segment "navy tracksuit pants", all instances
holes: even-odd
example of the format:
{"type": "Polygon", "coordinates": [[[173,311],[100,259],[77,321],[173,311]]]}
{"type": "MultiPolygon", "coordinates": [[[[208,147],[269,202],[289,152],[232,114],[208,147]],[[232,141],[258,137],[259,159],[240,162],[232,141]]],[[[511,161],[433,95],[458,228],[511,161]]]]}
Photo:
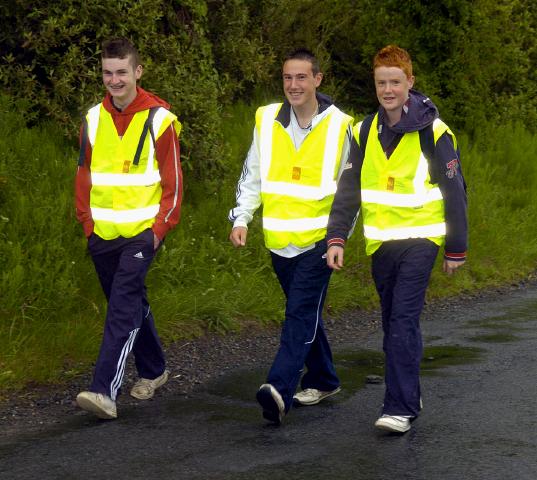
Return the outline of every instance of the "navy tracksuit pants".
{"type": "Polygon", "coordinates": [[[267,382],[274,386],[284,400],[286,411],[290,408],[305,364],[307,370],[301,381],[302,389],[313,388],[324,391],[332,391],[340,385],[334,368],[331,351],[323,325],[322,312],[331,272],[326,263],[326,241],[316,243],[315,248],[292,258],[287,258],[271,253],[273,266],[286,297],[285,319],[281,333],[280,346],[268,375],[267,382]]]}
{"type": "Polygon", "coordinates": [[[382,414],[417,417],[419,412],[421,396],[419,374],[423,348],[419,319],[424,304],[425,294],[438,250],[438,246],[427,239],[406,239],[384,242],[372,257],[372,272],[377,291],[380,297],[384,337],[383,348],[385,355],[385,379],[386,389],[382,414]]]}
{"type": "Polygon", "coordinates": [[[149,228],[131,239],[120,237],[113,240],[105,240],[93,233],[88,240],[88,248],[91,255],[103,290],[108,302],[103,337],[90,391],[105,394],[115,401],[121,386],[128,354],[133,351],[137,370],[140,377],[153,379],[161,375],[165,368],[165,359],[160,340],[156,331],[153,318],[146,294],[145,277],[155,254],[153,231],[149,228]]]}

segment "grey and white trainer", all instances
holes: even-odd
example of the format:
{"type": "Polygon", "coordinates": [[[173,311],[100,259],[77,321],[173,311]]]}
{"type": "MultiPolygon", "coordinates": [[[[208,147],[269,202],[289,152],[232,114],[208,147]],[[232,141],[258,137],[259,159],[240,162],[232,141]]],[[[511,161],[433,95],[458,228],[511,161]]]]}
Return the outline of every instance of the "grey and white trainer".
{"type": "Polygon", "coordinates": [[[396,416],[383,414],[375,423],[375,427],[384,430],[397,433],[404,433],[411,429],[410,422],[410,417],[402,416],[396,416]]]}
{"type": "Polygon", "coordinates": [[[316,389],[312,388],[308,388],[295,394],[293,398],[296,402],[302,405],[308,406],[317,404],[324,399],[331,396],[336,394],[341,391],[341,387],[337,387],[336,389],[329,391],[323,391],[316,389]]]}
{"type": "Polygon", "coordinates": [[[151,398],[154,396],[155,390],[163,385],[167,382],[169,375],[169,370],[165,370],[160,376],[154,379],[149,379],[141,378],[135,383],[130,392],[131,396],[140,400],[146,400],[151,398]]]}
{"type": "Polygon", "coordinates": [[[117,418],[116,403],[111,398],[104,394],[87,391],[83,391],[76,396],[76,401],[80,408],[84,410],[95,414],[98,418],[105,419],[113,419],[117,418]]]}

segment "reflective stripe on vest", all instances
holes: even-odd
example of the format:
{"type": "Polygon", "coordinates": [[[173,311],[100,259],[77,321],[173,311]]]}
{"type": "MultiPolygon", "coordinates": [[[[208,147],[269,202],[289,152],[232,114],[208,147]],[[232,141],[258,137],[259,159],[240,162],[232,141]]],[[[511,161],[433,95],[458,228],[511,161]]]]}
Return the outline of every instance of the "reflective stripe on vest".
{"type": "Polygon", "coordinates": [[[312,244],[325,237],[328,216],[336,189],[336,178],[339,167],[344,139],[347,128],[352,119],[333,106],[328,107],[325,116],[309,133],[297,151],[293,141],[283,126],[275,120],[282,104],[272,104],[260,108],[256,115],[256,126],[259,136],[259,145],[261,188],[263,207],[263,227],[266,247],[274,249],[283,248],[290,244],[302,247],[312,244]]]}
{"type": "Polygon", "coordinates": [[[152,205],[148,207],[135,209],[121,210],[120,211],[95,207],[92,208],[92,215],[94,219],[96,219],[120,224],[123,223],[137,222],[155,217],[158,213],[160,205],[152,205]]]}
{"type": "MultiPolygon", "coordinates": [[[[419,132],[406,133],[401,140],[388,160],[378,139],[377,129],[378,115],[375,115],[369,133],[361,176],[362,188],[361,192],[364,233],[366,240],[366,254],[373,254],[383,241],[413,238],[428,238],[440,245],[446,232],[443,198],[438,185],[431,183],[428,161],[421,150],[419,132]]],[[[435,142],[448,128],[442,121],[435,121],[433,127],[435,142]]],[[[354,130],[355,138],[359,136],[360,123],[354,130]]]]}
{"type": "Polygon", "coordinates": [[[382,230],[372,226],[364,225],[364,235],[369,239],[382,241],[408,239],[409,238],[419,238],[438,237],[446,234],[446,227],[444,222],[441,223],[422,226],[395,228],[386,228],[382,230]]]}
{"type": "MultiPolygon", "coordinates": [[[[155,147],[151,134],[146,136],[138,165],[132,164],[149,111],[145,110],[135,113],[123,137],[118,137],[111,114],[105,110],[101,103],[89,110],[87,115],[88,131],[88,138],[92,146],[90,206],[95,226],[95,233],[101,237],[108,240],[121,236],[129,238],[152,226],[160,208],[160,202],[162,191],[159,172],[155,154],[155,147]]],[[[163,108],[158,108],[153,118],[152,127],[156,140],[171,123],[175,124],[178,134],[181,127],[175,116],[163,108]]]]}
{"type": "Polygon", "coordinates": [[[302,232],[313,229],[326,228],[328,220],[328,215],[324,215],[324,216],[312,218],[290,219],[280,219],[267,217],[263,217],[263,227],[268,230],[284,232],[287,231],[298,231],[302,232]]]}
{"type": "Polygon", "coordinates": [[[396,194],[389,192],[381,192],[373,190],[362,190],[362,201],[384,205],[388,205],[398,207],[418,207],[430,202],[443,199],[442,195],[439,188],[434,188],[426,192],[414,194],[396,194]]]}

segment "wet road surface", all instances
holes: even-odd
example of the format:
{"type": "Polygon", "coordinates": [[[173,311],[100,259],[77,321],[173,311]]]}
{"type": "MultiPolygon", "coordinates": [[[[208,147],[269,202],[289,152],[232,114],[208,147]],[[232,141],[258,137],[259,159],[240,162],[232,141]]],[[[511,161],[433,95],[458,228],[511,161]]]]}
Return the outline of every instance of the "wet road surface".
{"type": "Polygon", "coordinates": [[[491,301],[476,300],[471,307],[439,308],[423,315],[422,328],[426,345],[422,374],[423,412],[406,435],[384,433],[372,427],[382,404],[384,384],[365,384],[366,375],[382,375],[381,332],[373,333],[362,345],[350,345],[335,354],[336,367],[342,379],[342,392],[318,405],[293,409],[280,427],[265,425],[255,400],[255,391],[264,379],[265,371],[246,368],[224,377],[192,395],[168,397],[121,409],[117,421],[101,421],[81,411],[38,435],[20,434],[0,437],[0,479],[105,479],[283,479],[387,479],[446,480],[537,479],[537,289],[533,288],[491,301]]]}

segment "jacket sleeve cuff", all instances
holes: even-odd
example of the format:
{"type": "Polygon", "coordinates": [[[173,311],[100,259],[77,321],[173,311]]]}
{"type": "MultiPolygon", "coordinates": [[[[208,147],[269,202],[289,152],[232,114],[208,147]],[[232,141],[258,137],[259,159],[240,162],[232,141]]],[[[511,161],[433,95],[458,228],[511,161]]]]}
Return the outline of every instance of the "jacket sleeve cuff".
{"type": "Polygon", "coordinates": [[[465,261],[466,259],[466,252],[460,253],[455,253],[445,252],[444,254],[444,258],[445,260],[456,261],[465,261]]]}
{"type": "Polygon", "coordinates": [[[248,224],[245,220],[241,219],[236,219],[233,224],[233,228],[239,227],[243,227],[248,228],[248,224]]]}
{"type": "Polygon", "coordinates": [[[329,248],[332,246],[339,246],[343,248],[345,248],[345,239],[337,237],[335,237],[327,240],[327,247],[329,248]]]}
{"type": "Polygon", "coordinates": [[[155,223],[152,228],[153,232],[157,237],[160,241],[162,241],[170,229],[167,224],[163,223],[155,223]]]}

